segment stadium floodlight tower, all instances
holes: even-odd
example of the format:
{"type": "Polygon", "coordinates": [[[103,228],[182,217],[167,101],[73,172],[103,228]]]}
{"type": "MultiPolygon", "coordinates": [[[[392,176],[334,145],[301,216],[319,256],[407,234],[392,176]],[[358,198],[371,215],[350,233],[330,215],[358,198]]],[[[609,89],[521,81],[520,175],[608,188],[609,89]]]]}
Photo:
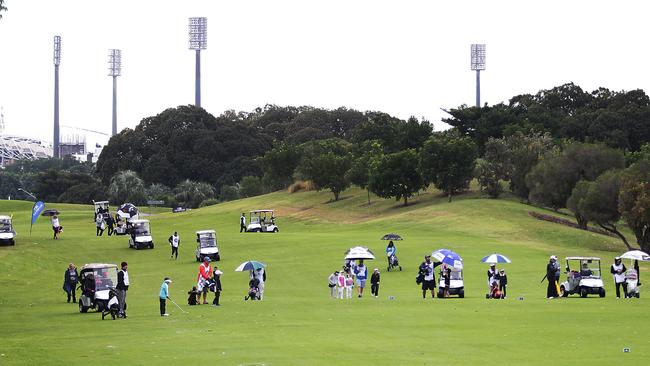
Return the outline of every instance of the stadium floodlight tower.
{"type": "Polygon", "coordinates": [[[195,104],[197,107],[201,107],[201,94],[200,71],[200,51],[207,48],[207,17],[191,17],[189,20],[189,50],[195,50],[196,56],[195,85],[195,104]]]}
{"type": "Polygon", "coordinates": [[[54,123],[53,146],[53,154],[54,158],[60,158],[60,152],[59,143],[60,139],[59,122],[59,69],[61,54],[61,36],[54,36],[54,51],[53,58],[55,70],[54,99],[54,123]]]}
{"type": "Polygon", "coordinates": [[[121,75],[121,50],[117,49],[109,49],[109,61],[108,59],[109,66],[109,76],[111,76],[113,80],[112,108],[112,132],[111,136],[117,135],[117,81],[116,83],[117,77],[121,75]]]}
{"type": "Polygon", "coordinates": [[[480,71],[485,70],[486,44],[471,44],[471,70],[476,70],[476,107],[480,108],[480,71]]]}

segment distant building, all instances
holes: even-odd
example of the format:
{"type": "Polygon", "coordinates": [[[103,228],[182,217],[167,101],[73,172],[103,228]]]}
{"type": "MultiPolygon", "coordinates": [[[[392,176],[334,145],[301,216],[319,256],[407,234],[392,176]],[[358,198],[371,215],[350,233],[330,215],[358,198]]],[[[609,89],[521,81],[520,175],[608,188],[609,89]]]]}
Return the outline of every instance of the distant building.
{"type": "Polygon", "coordinates": [[[47,158],[51,158],[53,155],[53,150],[51,144],[38,139],[15,136],[7,135],[0,135],[0,166],[4,167],[4,166],[13,164],[16,160],[33,160],[47,158]]]}

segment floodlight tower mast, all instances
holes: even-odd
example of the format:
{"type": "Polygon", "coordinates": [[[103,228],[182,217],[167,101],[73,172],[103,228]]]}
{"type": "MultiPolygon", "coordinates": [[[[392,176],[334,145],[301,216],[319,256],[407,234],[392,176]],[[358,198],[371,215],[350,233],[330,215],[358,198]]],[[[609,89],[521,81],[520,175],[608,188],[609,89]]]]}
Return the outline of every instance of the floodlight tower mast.
{"type": "Polygon", "coordinates": [[[59,69],[61,53],[61,36],[54,36],[54,51],[53,58],[55,70],[54,99],[54,123],[53,146],[53,154],[54,158],[60,158],[60,149],[59,144],[60,140],[59,121],[59,69]]]}
{"type": "Polygon", "coordinates": [[[109,76],[111,76],[113,80],[112,110],[112,136],[117,134],[117,90],[117,77],[121,75],[121,50],[117,49],[109,49],[109,61],[108,59],[109,66],[109,76]]]}
{"type": "Polygon", "coordinates": [[[486,44],[471,44],[471,70],[476,70],[476,107],[480,109],[480,71],[485,70],[486,44]]]}
{"type": "Polygon", "coordinates": [[[193,17],[189,19],[189,49],[195,50],[196,54],[195,86],[195,104],[197,107],[201,107],[201,96],[200,69],[201,71],[200,62],[200,51],[207,48],[207,17],[193,17]]]}

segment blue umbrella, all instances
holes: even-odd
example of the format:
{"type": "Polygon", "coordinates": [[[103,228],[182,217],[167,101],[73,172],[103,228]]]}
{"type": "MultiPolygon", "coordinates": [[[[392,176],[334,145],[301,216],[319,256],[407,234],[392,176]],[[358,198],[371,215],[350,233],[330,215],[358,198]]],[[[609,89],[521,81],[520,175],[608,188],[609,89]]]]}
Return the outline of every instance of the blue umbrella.
{"type": "Polygon", "coordinates": [[[235,270],[236,271],[256,270],[261,268],[265,268],[267,266],[266,265],[260,262],[256,261],[246,261],[239,265],[235,270]]]}
{"type": "Polygon", "coordinates": [[[463,261],[461,257],[456,253],[450,250],[446,249],[440,249],[434,252],[430,255],[437,261],[445,264],[459,270],[463,268],[463,261]]]}
{"type": "Polygon", "coordinates": [[[511,263],[511,260],[503,255],[497,253],[493,253],[493,254],[487,256],[481,259],[481,262],[484,263],[496,264],[497,263],[511,263]]]}

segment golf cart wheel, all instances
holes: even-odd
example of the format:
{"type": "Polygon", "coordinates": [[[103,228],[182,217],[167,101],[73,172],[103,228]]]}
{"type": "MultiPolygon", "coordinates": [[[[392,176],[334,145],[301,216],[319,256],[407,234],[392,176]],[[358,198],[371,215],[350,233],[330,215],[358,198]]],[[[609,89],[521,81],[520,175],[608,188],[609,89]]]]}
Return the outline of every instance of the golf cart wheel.
{"type": "Polygon", "coordinates": [[[443,293],[439,292],[437,294],[438,299],[439,298],[443,298],[443,293]]]}
{"type": "Polygon", "coordinates": [[[88,309],[87,307],[83,306],[82,302],[83,301],[79,300],[79,312],[82,313],[86,313],[88,309]]]}
{"type": "Polygon", "coordinates": [[[154,248],[154,244],[152,241],[149,247],[151,248],[149,249],[152,249],[154,248]]]}
{"type": "Polygon", "coordinates": [[[15,240],[13,239],[10,240],[10,245],[13,246],[15,245],[15,240]]]}
{"type": "Polygon", "coordinates": [[[606,295],[606,293],[604,288],[600,288],[599,291],[599,297],[604,298],[606,295]]]}
{"type": "Polygon", "coordinates": [[[196,262],[200,262],[200,258],[198,257],[196,257],[196,262]]]}
{"type": "Polygon", "coordinates": [[[400,266],[399,265],[399,270],[402,271],[402,267],[400,266]]]}
{"type": "Polygon", "coordinates": [[[216,254],[215,259],[215,261],[220,261],[220,255],[218,254],[216,254]]]}
{"type": "Polygon", "coordinates": [[[636,298],[640,298],[640,294],[638,291],[636,294],[636,298]]]}
{"type": "Polygon", "coordinates": [[[586,298],[588,294],[587,290],[585,288],[581,288],[580,291],[580,295],[582,298],[586,298]]]}
{"type": "Polygon", "coordinates": [[[279,232],[279,229],[278,228],[274,228],[273,232],[275,233],[279,232]]]}
{"type": "Polygon", "coordinates": [[[458,295],[460,299],[461,298],[464,298],[464,290],[460,290],[458,295]]]}
{"type": "Polygon", "coordinates": [[[389,265],[387,268],[388,273],[389,272],[390,272],[391,267],[389,265]]]}
{"type": "Polygon", "coordinates": [[[563,297],[568,297],[568,293],[565,288],[564,286],[560,286],[560,296],[563,297]]]}

